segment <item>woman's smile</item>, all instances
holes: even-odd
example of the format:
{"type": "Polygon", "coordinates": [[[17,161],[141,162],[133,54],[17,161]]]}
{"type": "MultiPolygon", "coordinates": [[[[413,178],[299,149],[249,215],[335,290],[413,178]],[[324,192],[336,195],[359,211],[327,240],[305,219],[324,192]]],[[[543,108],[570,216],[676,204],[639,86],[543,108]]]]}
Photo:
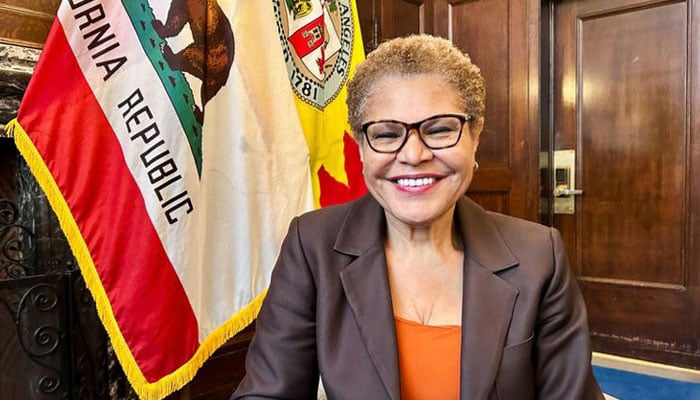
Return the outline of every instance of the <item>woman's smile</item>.
{"type": "Polygon", "coordinates": [[[395,180],[399,188],[399,189],[406,190],[409,188],[426,189],[434,185],[438,180],[434,177],[419,177],[417,178],[400,178],[395,180]]]}

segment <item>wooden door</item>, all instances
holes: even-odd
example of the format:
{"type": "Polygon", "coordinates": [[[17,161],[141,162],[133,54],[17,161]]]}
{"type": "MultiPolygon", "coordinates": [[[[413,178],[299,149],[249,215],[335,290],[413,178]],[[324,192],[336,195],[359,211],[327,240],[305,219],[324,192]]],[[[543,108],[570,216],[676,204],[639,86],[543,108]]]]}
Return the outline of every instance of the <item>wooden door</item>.
{"type": "Polygon", "coordinates": [[[700,368],[700,199],[700,23],[700,4],[693,1],[584,0],[554,2],[552,9],[553,92],[552,123],[555,149],[574,149],[576,153],[576,181],[584,193],[575,200],[575,214],[555,214],[553,223],[562,231],[572,267],[578,276],[588,308],[594,348],[600,351],[700,368]]]}
{"type": "Polygon", "coordinates": [[[480,167],[469,190],[469,196],[489,209],[533,220],[539,220],[540,187],[539,182],[539,97],[539,30],[531,28],[539,22],[540,2],[529,0],[357,0],[366,53],[372,50],[383,40],[415,33],[426,33],[447,38],[468,54],[481,69],[486,82],[486,101],[485,124],[477,156],[480,167]]]}

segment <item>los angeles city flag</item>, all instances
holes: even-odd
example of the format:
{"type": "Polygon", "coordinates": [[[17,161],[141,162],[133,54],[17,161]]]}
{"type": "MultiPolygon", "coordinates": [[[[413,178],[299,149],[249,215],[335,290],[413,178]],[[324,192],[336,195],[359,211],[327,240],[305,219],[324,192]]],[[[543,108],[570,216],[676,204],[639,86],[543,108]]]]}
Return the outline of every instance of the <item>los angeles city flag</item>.
{"type": "Polygon", "coordinates": [[[315,206],[321,207],[344,202],[358,197],[366,192],[358,148],[352,136],[350,127],[347,122],[346,81],[353,73],[356,65],[365,58],[355,2],[347,0],[283,0],[276,9],[281,26],[287,39],[284,43],[285,60],[291,84],[295,94],[296,105],[310,152],[310,164],[315,206]]]}
{"type": "Polygon", "coordinates": [[[160,399],[190,381],[205,360],[222,344],[256,318],[278,250],[291,218],[314,207],[314,182],[318,182],[319,170],[310,170],[321,158],[329,179],[345,196],[359,170],[344,171],[342,165],[355,165],[357,155],[337,144],[335,137],[343,138],[346,115],[333,115],[342,129],[331,131],[333,150],[321,151],[324,126],[313,133],[302,128],[292,87],[306,94],[306,86],[289,84],[300,78],[316,93],[323,93],[319,102],[311,104],[318,114],[343,97],[342,87],[358,58],[354,41],[359,37],[355,7],[349,0],[303,1],[284,0],[250,1],[64,0],[20,107],[17,119],[8,125],[19,149],[47,195],[74,252],[118,358],[136,392],[144,399],[160,399]],[[297,19],[321,15],[322,24],[315,31],[313,54],[323,74],[310,75],[291,66],[313,66],[292,42],[297,19]],[[329,81],[334,82],[332,96],[324,89],[329,81]]]}

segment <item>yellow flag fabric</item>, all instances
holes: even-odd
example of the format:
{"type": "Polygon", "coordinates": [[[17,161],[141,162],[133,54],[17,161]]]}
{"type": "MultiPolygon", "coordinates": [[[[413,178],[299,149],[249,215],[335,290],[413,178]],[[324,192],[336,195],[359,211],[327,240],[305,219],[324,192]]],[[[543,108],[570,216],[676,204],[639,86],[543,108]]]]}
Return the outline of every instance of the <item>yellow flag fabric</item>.
{"type": "Polygon", "coordinates": [[[346,83],[355,70],[355,66],[365,58],[355,0],[277,0],[276,12],[279,26],[287,39],[284,45],[285,59],[291,84],[296,97],[296,104],[310,153],[310,166],[313,185],[315,207],[321,207],[344,202],[358,197],[366,192],[358,149],[347,122],[346,83]]]}

